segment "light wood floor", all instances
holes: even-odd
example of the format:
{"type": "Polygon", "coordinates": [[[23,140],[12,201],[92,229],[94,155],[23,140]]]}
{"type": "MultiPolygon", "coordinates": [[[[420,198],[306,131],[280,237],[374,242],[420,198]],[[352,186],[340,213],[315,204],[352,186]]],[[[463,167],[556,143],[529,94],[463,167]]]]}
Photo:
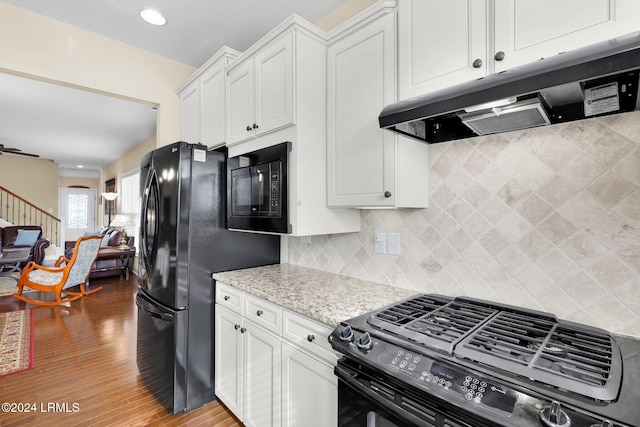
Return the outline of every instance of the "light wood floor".
{"type": "MultiPolygon", "coordinates": [[[[217,400],[190,412],[172,415],[159,405],[141,381],[136,364],[136,330],[137,314],[134,297],[137,286],[137,277],[132,275],[128,281],[106,278],[94,280],[91,284],[105,286],[102,291],[60,307],[34,307],[35,366],[32,370],[0,378],[0,402],[36,404],[37,411],[29,413],[0,413],[0,426],[158,426],[239,426],[243,425],[217,400]]],[[[0,298],[0,313],[32,307],[9,296],[0,298]]]]}

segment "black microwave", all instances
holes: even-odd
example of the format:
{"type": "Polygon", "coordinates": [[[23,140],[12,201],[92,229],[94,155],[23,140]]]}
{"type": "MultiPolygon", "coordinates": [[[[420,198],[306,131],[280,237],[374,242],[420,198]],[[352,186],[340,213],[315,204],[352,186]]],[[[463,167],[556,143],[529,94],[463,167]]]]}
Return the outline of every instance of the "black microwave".
{"type": "Polygon", "coordinates": [[[291,142],[286,142],[227,159],[227,228],[232,229],[286,234],[291,233],[291,225],[289,221],[288,178],[288,161],[291,148],[291,142]]]}

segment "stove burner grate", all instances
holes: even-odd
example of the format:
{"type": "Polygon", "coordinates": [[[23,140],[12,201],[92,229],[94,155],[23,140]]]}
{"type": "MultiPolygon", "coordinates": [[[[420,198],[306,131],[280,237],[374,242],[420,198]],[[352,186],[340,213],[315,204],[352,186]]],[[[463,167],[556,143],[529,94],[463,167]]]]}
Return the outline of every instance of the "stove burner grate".
{"type": "Polygon", "coordinates": [[[385,331],[396,334],[431,348],[436,348],[451,354],[456,344],[465,337],[479,325],[498,312],[495,308],[475,304],[460,300],[453,300],[449,298],[438,298],[428,295],[407,300],[374,313],[368,320],[369,324],[376,326],[385,331]]]}
{"type": "Polygon", "coordinates": [[[555,320],[540,318],[524,313],[503,311],[479,328],[455,349],[455,355],[525,376],[545,383],[590,397],[603,400],[614,400],[619,384],[621,363],[616,344],[606,332],[591,328],[559,323],[555,320]]]}
{"type": "Polygon", "coordinates": [[[386,308],[374,313],[373,318],[377,319],[392,326],[403,326],[436,310],[450,301],[436,296],[421,296],[416,298],[410,299],[386,308]]]}

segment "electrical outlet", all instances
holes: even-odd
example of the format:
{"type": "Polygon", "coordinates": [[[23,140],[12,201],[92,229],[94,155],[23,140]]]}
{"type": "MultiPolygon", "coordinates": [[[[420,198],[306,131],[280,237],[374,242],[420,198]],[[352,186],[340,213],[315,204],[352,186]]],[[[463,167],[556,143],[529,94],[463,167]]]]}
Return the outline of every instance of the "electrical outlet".
{"type": "Polygon", "coordinates": [[[300,242],[303,244],[311,244],[312,241],[311,236],[301,236],[300,238],[300,242]]]}
{"type": "Polygon", "coordinates": [[[386,233],[380,232],[381,231],[378,231],[374,232],[374,253],[385,254],[386,252],[386,233]]]}
{"type": "Polygon", "coordinates": [[[398,233],[389,233],[388,236],[388,254],[399,255],[400,255],[400,234],[398,233]]]}

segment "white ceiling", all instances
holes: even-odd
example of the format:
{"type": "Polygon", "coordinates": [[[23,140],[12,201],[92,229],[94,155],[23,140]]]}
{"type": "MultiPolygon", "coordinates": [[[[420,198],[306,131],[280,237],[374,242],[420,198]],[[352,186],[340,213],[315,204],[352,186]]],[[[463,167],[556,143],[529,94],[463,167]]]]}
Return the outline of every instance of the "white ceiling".
{"type": "Polygon", "coordinates": [[[81,164],[85,171],[101,169],[156,132],[156,112],[151,106],[86,91],[7,74],[0,73],[0,144],[10,148],[17,148],[26,153],[38,154],[41,158],[54,160],[62,168],[75,168],[81,164]]]}
{"type": "MultiPolygon", "coordinates": [[[[5,2],[165,56],[198,68],[221,47],[227,46],[242,52],[294,12],[313,23],[346,0],[74,0],[2,0],[5,2]],[[153,8],[164,14],[168,24],[158,28],[142,21],[137,13],[144,8],[153,8]]],[[[120,99],[0,73],[0,144],[51,159],[65,167],[74,167],[81,164],[90,169],[101,169],[155,132],[155,111],[148,106],[120,99]]]]}

